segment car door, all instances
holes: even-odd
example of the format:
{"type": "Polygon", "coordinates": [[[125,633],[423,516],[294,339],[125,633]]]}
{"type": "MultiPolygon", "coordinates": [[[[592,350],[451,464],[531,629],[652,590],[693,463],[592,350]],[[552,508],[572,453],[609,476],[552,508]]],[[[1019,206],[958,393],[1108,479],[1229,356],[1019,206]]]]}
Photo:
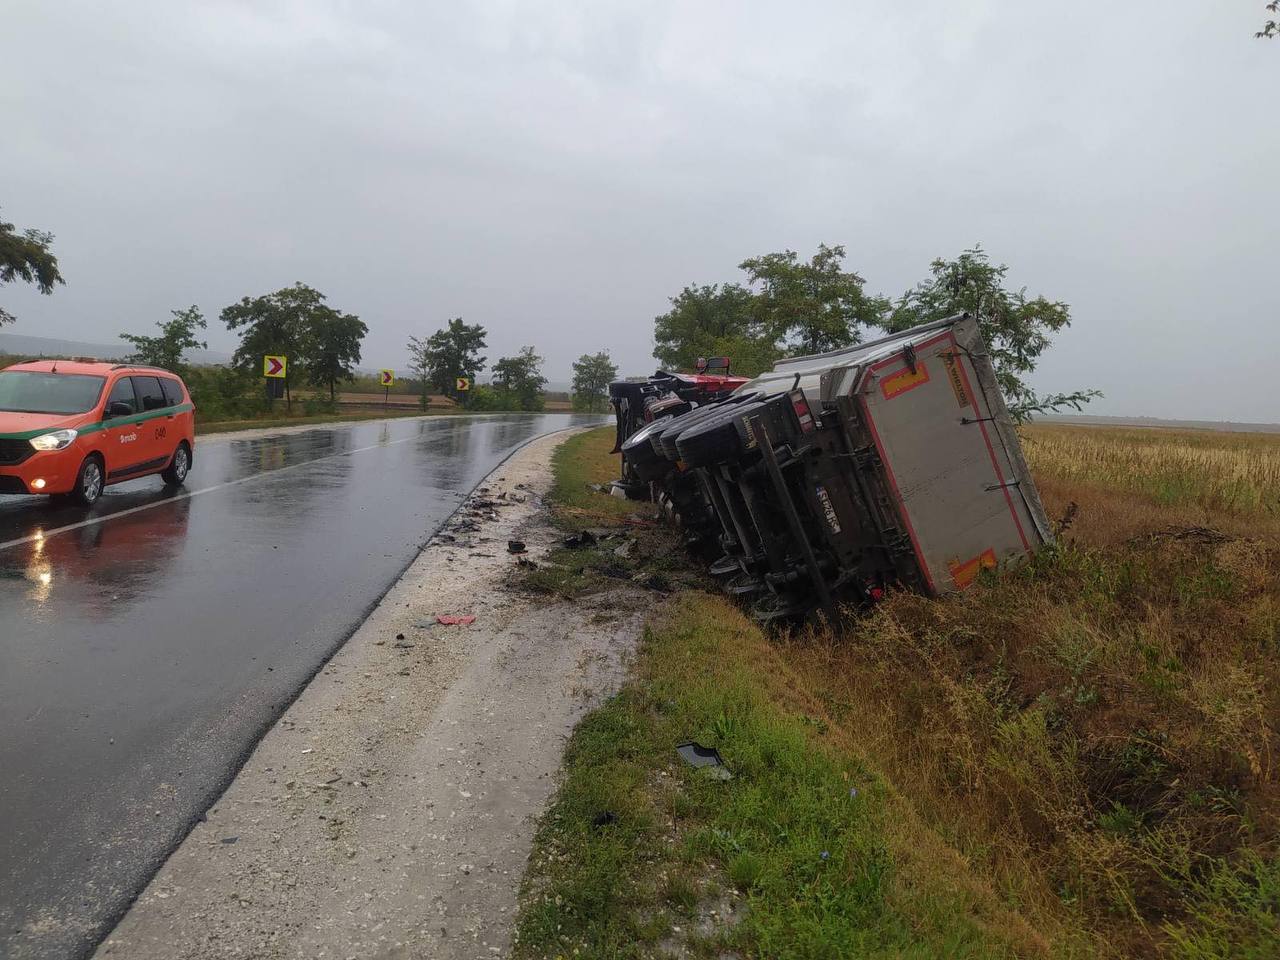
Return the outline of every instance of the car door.
{"type": "Polygon", "coordinates": [[[121,376],[114,382],[103,407],[104,439],[102,447],[108,481],[116,480],[128,475],[127,471],[142,459],[138,452],[140,436],[136,419],[140,407],[132,380],[129,376],[121,376]],[[121,407],[119,413],[113,415],[113,406],[118,404],[127,405],[129,411],[126,415],[121,407]]]}
{"type": "Polygon", "coordinates": [[[170,409],[158,377],[134,374],[132,378],[140,407],[139,412],[136,472],[140,473],[162,467],[172,453],[172,440],[174,411],[170,409]]]}
{"type": "Polygon", "coordinates": [[[183,392],[182,382],[170,376],[160,376],[160,388],[164,390],[165,403],[169,404],[169,421],[175,429],[169,433],[169,447],[177,449],[179,440],[191,434],[191,410],[177,410],[187,403],[187,394],[183,392]]]}

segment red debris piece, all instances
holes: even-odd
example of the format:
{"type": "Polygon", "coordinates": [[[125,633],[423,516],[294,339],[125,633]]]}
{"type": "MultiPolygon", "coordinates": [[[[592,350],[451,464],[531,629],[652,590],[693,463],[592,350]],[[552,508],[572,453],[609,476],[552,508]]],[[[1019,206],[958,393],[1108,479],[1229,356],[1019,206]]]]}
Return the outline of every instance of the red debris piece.
{"type": "Polygon", "coordinates": [[[468,625],[474,622],[478,618],[474,615],[439,615],[435,618],[438,624],[447,625],[468,625]]]}

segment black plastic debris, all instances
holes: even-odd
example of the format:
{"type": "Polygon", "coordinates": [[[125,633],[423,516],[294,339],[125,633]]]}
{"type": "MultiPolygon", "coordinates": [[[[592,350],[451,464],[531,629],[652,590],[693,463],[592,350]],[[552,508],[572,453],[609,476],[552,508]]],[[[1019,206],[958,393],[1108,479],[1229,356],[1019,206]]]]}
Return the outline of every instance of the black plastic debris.
{"type": "Polygon", "coordinates": [[[609,810],[605,810],[598,813],[592,818],[592,827],[600,828],[617,822],[617,818],[616,814],[609,810]]]}
{"type": "Polygon", "coordinates": [[[723,760],[716,749],[703,746],[693,741],[689,741],[676,746],[676,753],[688,764],[696,768],[705,768],[709,770],[709,775],[722,780],[728,780],[732,778],[732,774],[724,765],[723,760]]]}
{"type": "Polygon", "coordinates": [[[532,570],[537,568],[537,564],[533,561],[524,557],[520,557],[517,561],[519,567],[532,570]]]}
{"type": "Polygon", "coordinates": [[[521,554],[526,552],[527,548],[525,542],[518,540],[509,540],[507,547],[509,553],[514,554],[521,554]]]}
{"type": "Polygon", "coordinates": [[[595,545],[597,541],[597,537],[588,530],[584,530],[579,533],[571,535],[562,541],[565,547],[573,549],[587,547],[595,545]]]}
{"type": "Polygon", "coordinates": [[[225,845],[235,844],[239,838],[238,836],[229,837],[221,838],[220,842],[225,845]]]}

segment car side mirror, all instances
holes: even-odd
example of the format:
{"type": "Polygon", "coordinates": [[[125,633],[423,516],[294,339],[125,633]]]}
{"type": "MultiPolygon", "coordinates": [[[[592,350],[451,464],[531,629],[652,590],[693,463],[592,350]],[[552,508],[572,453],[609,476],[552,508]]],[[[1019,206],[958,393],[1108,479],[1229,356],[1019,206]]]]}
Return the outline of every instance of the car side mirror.
{"type": "Polygon", "coordinates": [[[106,415],[110,418],[129,416],[134,412],[130,404],[123,401],[114,401],[109,404],[106,415]]]}

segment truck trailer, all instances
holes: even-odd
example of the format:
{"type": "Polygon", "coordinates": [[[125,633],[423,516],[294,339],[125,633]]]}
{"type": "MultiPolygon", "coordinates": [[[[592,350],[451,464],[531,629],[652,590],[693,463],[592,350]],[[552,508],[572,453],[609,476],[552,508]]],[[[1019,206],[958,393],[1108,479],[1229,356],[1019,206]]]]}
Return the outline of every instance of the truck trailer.
{"type": "Polygon", "coordinates": [[[842,604],[871,602],[896,585],[935,595],[969,587],[983,570],[1022,562],[1053,537],[974,317],[961,315],[844,349],[780,361],[773,370],[739,385],[727,399],[687,405],[678,414],[653,420],[643,433],[620,444],[624,456],[655,484],[680,486],[678,514],[690,513],[703,544],[712,539],[721,553],[711,564],[731,592],[746,596],[760,619],[801,616],[820,608],[832,619],[842,604]]]}

